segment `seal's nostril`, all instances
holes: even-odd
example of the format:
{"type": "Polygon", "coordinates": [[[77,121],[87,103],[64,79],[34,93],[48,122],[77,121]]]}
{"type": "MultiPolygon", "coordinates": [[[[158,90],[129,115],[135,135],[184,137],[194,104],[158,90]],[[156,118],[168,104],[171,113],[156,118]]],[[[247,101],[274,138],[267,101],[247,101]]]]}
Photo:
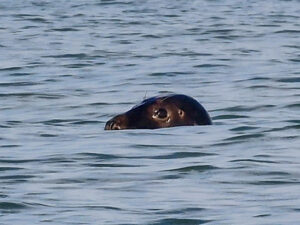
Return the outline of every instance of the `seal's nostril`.
{"type": "Polygon", "coordinates": [[[108,121],[105,126],[105,130],[112,130],[112,127],[114,123],[114,121],[108,121]]]}
{"type": "Polygon", "coordinates": [[[120,125],[117,125],[119,124],[113,121],[111,125],[111,130],[120,130],[120,128],[121,130],[120,125]]]}
{"type": "Polygon", "coordinates": [[[119,125],[114,121],[108,121],[105,126],[105,130],[120,130],[121,129],[119,125]]]}
{"type": "Polygon", "coordinates": [[[112,120],[109,125],[110,130],[113,130],[113,128],[115,124],[114,120],[113,122],[112,120]]]}

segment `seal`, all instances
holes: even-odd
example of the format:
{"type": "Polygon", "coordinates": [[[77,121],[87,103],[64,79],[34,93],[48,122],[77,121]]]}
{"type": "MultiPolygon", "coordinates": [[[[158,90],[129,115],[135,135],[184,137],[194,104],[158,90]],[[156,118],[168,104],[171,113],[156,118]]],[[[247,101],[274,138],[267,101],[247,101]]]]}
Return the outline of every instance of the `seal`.
{"type": "Polygon", "coordinates": [[[122,114],[117,115],[108,121],[105,126],[105,130],[139,129],[153,129],[180,126],[208,125],[212,124],[211,118],[203,106],[197,101],[193,98],[186,95],[180,94],[170,94],[172,95],[158,96],[146,99],[128,111],[122,114]]]}

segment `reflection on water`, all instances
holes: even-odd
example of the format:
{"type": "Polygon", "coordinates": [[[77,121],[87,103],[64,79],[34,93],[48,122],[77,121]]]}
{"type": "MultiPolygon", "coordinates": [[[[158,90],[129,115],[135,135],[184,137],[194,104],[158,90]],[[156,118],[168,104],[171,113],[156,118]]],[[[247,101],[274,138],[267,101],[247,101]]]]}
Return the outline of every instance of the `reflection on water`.
{"type": "Polygon", "coordinates": [[[230,1],[104,1],[24,1],[14,2],[5,0],[0,2],[0,79],[0,181],[0,219],[3,224],[39,224],[44,222],[54,224],[298,224],[300,211],[299,168],[300,121],[299,116],[300,76],[299,7],[297,1],[234,2],[230,1]],[[154,130],[128,130],[107,132],[103,130],[106,121],[117,114],[126,111],[146,97],[169,93],[182,93],[194,97],[206,107],[215,122],[213,126],[182,127],[154,130]]]}

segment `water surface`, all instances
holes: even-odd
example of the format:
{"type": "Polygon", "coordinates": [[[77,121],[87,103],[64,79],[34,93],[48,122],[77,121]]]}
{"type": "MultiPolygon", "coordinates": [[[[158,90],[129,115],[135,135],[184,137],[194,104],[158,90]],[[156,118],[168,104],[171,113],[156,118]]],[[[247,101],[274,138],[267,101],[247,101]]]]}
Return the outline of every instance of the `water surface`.
{"type": "Polygon", "coordinates": [[[300,132],[299,112],[300,106],[300,8],[299,1],[270,0],[266,1],[122,1],[95,0],[77,1],[14,1],[2,0],[0,4],[0,109],[0,224],[145,224],[161,225],[194,224],[298,224],[300,220],[300,132]],[[209,112],[214,122],[214,126],[179,127],[155,130],[145,130],[103,131],[105,122],[113,116],[127,110],[147,97],[167,93],[181,93],[189,95],[200,101],[209,112]]]}

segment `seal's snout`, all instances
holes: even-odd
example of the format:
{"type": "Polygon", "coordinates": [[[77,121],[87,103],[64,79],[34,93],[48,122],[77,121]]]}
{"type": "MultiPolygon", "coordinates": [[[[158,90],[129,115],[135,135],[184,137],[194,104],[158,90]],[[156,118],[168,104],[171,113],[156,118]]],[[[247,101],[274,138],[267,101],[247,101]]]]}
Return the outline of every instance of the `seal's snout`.
{"type": "Polygon", "coordinates": [[[122,115],[118,115],[113,118],[107,122],[105,126],[105,130],[120,130],[126,128],[127,124],[127,118],[125,114],[120,114],[122,115]]]}
{"type": "Polygon", "coordinates": [[[105,130],[120,130],[121,128],[116,121],[112,120],[111,120],[107,122],[105,126],[105,130]]]}

